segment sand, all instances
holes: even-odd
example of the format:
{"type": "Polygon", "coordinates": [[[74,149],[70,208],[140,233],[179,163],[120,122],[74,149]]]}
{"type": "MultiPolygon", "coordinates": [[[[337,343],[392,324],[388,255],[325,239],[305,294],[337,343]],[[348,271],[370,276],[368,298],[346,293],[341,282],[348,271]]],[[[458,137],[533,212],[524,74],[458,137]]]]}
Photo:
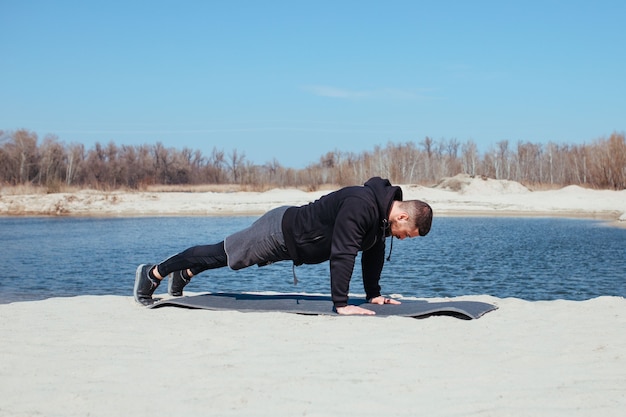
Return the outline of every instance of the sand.
{"type": "MultiPolygon", "coordinates": [[[[275,189],[265,192],[214,192],[194,193],[172,192],[103,192],[88,190],[70,193],[18,195],[0,194],[0,215],[125,216],[220,215],[259,215],[279,205],[301,205],[317,199],[330,191],[305,192],[295,189],[275,189]]],[[[444,180],[434,188],[416,185],[403,185],[404,199],[421,199],[431,204],[436,215],[473,215],[560,216],[589,217],[626,222],[626,191],[595,190],[572,186],[550,191],[531,191],[519,183],[508,181],[476,178],[461,175],[444,180]]]]}
{"type": "MultiPolygon", "coordinates": [[[[499,309],[471,322],[443,316],[419,320],[407,318],[307,316],[278,313],[213,312],[170,308],[150,310],[137,305],[130,296],[84,296],[0,305],[0,416],[322,416],[341,415],[380,416],[622,416],[626,407],[626,302],[623,297],[604,297],[583,301],[528,301],[482,295],[460,298],[495,303],[499,309]]],[[[436,188],[405,186],[405,197],[429,200],[438,215],[468,214],[581,216],[607,219],[612,224],[626,223],[626,192],[585,190],[578,187],[532,193],[518,184],[462,178],[436,188]]],[[[253,214],[280,204],[299,204],[319,196],[315,193],[275,190],[265,193],[232,193],[227,195],[90,193],[62,196],[1,196],[0,214],[6,214],[18,204],[31,215],[59,198],[67,203],[65,215],[173,215],[237,213],[253,214]]]]}
{"type": "Polygon", "coordinates": [[[1,324],[0,407],[1,416],[164,416],[169,415],[192,416],[329,416],[334,415],[385,416],[622,416],[626,405],[626,300],[616,297],[604,297],[582,302],[564,301],[536,302],[480,296],[469,299],[496,303],[499,309],[471,322],[449,317],[433,317],[421,320],[405,318],[302,316],[279,313],[212,312],[166,308],[151,311],[138,306],[127,296],[84,296],[72,298],[0,305],[1,324]]]}

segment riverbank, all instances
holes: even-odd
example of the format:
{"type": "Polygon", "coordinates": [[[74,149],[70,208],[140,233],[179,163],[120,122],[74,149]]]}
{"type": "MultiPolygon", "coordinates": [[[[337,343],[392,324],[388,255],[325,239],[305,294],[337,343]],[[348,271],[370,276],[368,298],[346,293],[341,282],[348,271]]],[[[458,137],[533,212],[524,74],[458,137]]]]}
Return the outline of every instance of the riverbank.
{"type": "MultiPolygon", "coordinates": [[[[0,194],[0,216],[183,216],[206,215],[259,215],[275,207],[283,205],[301,205],[315,200],[332,190],[309,192],[293,189],[275,189],[264,192],[124,192],[119,191],[107,192],[84,190],[71,193],[39,194],[0,194]]],[[[585,217],[615,221],[616,224],[626,223],[626,191],[594,190],[573,186],[547,191],[531,191],[517,182],[477,178],[459,175],[445,180],[433,188],[416,185],[403,185],[404,199],[421,199],[431,204],[436,215],[479,215],[585,217]]]]}

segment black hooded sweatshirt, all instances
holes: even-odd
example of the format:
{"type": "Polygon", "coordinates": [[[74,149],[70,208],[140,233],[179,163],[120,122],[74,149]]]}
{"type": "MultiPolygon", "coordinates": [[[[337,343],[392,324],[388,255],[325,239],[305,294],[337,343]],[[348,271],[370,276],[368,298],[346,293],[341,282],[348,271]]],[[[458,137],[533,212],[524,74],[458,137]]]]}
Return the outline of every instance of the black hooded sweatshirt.
{"type": "Polygon", "coordinates": [[[380,290],[379,281],[383,266],[385,251],[385,237],[389,235],[388,220],[393,201],[402,201],[402,191],[400,187],[391,185],[389,180],[373,177],[362,186],[346,187],[326,195],[307,205],[289,208],[283,216],[282,225],[286,245],[290,256],[296,265],[320,263],[329,260],[330,266],[331,294],[335,307],[347,306],[350,281],[358,252],[362,250],[362,270],[364,289],[368,299],[379,296],[380,290]]]}

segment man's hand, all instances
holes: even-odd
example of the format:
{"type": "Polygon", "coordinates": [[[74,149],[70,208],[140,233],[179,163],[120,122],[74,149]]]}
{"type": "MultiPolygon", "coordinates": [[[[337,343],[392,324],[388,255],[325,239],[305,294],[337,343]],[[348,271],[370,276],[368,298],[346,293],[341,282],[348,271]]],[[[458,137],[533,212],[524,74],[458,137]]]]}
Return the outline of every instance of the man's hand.
{"type": "MultiPolygon", "coordinates": [[[[358,306],[352,305],[348,305],[344,307],[336,307],[336,310],[339,315],[375,315],[375,312],[358,306]]],[[[383,304],[390,304],[397,305],[402,303],[397,300],[380,296],[369,299],[369,303],[382,305],[383,304]]]]}
{"type": "Polygon", "coordinates": [[[375,312],[355,305],[346,305],[348,306],[340,307],[336,307],[336,310],[339,315],[375,315],[375,312]]]}
{"type": "Polygon", "coordinates": [[[392,304],[396,305],[401,304],[401,302],[397,300],[391,298],[387,298],[382,296],[378,296],[373,298],[369,300],[369,303],[382,305],[383,304],[392,304]]]}

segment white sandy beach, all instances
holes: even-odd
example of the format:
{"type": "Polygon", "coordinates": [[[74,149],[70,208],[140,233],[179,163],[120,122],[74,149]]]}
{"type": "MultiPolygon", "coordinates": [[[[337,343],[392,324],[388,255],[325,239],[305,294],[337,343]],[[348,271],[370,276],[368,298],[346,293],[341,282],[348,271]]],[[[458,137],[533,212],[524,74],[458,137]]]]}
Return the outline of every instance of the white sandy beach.
{"type": "MultiPolygon", "coordinates": [[[[346,415],[369,416],[623,416],[626,405],[626,302],[623,297],[602,297],[585,301],[529,301],[469,295],[461,299],[491,302],[500,308],[476,320],[467,321],[449,317],[432,317],[425,319],[366,317],[304,316],[282,313],[216,312],[173,308],[145,309],[133,301],[130,287],[128,296],[84,296],[0,305],[0,416],[323,416],[346,415]]],[[[287,190],[274,190],[264,193],[96,193],[0,196],[0,214],[96,215],[100,216],[257,214],[282,204],[303,204],[324,194],[287,190]]],[[[431,203],[436,215],[476,214],[485,215],[571,216],[597,218],[618,226],[626,223],[626,191],[601,191],[570,187],[553,191],[528,191],[515,182],[457,178],[445,187],[404,186],[405,199],[418,198],[431,203]]]]}
{"type": "Polygon", "coordinates": [[[0,407],[1,416],[206,416],[324,416],[343,415],[376,416],[623,416],[626,403],[626,302],[623,298],[605,297],[582,302],[562,301],[536,302],[480,296],[469,299],[496,303],[499,309],[471,322],[449,317],[433,317],[421,320],[404,318],[302,316],[279,313],[216,312],[170,308],[147,310],[135,304],[131,297],[110,296],[82,297],[0,305],[1,328],[0,407]]]}

